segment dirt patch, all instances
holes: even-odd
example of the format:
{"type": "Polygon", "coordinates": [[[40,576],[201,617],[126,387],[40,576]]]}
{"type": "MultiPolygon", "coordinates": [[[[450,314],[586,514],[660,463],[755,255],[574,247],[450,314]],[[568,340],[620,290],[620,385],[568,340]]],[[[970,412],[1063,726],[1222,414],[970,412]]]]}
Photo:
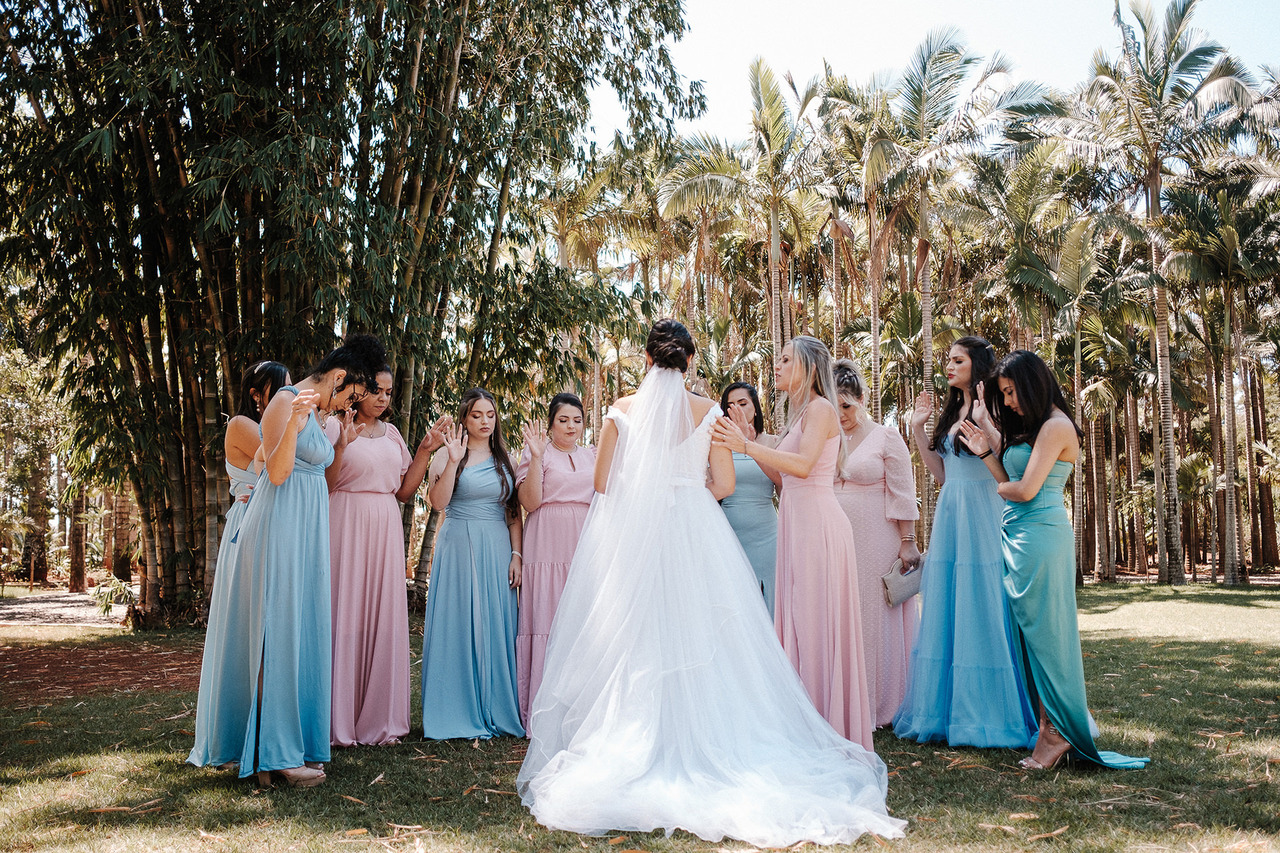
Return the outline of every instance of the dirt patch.
{"type": "Polygon", "coordinates": [[[193,637],[191,645],[176,648],[169,644],[161,645],[140,640],[97,647],[44,645],[40,646],[0,646],[0,704],[12,706],[43,704],[95,693],[142,691],[195,691],[198,687],[203,646],[198,638],[193,637]]]}

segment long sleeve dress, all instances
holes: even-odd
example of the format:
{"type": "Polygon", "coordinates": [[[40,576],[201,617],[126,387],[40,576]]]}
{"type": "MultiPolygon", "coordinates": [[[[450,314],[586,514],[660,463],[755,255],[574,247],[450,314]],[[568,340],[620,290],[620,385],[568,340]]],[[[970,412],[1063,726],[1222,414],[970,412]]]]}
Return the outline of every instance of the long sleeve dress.
{"type": "MultiPolygon", "coordinates": [[[[407,602],[405,545],[399,505],[395,495],[413,458],[398,430],[388,423],[382,437],[359,436],[346,445],[336,487],[330,494],[330,519],[333,661],[331,743],[342,746],[393,743],[409,734],[410,722],[410,653],[407,602]]],[[[330,441],[336,441],[342,425],[335,418],[325,431],[330,441]]]]}
{"type": "Polygon", "coordinates": [[[896,522],[919,518],[910,454],[900,434],[893,427],[877,426],[849,453],[836,482],[836,496],[851,524],[857,557],[867,684],[874,727],[889,725],[905,694],[911,643],[916,634],[919,618],[918,596],[891,608],[885,601],[882,577],[897,557],[902,539],[896,522]]]}
{"type": "MultiPolygon", "coordinates": [[[[834,478],[841,438],[837,435],[829,439],[807,479],[783,474],[778,523],[776,628],[780,641],[816,707],[838,733],[871,751],[873,723],[869,702],[856,555],[850,524],[834,495],[834,478]]],[[[794,453],[800,451],[802,424],[782,438],[777,450],[794,453]]]]}
{"type": "MultiPolygon", "coordinates": [[[[548,638],[556,610],[595,490],[594,481],[595,448],[578,446],[569,454],[548,445],[541,459],[542,503],[528,515],[525,526],[516,646],[517,682],[521,724],[527,725],[530,702],[540,686],[548,638]]],[[[517,487],[530,476],[530,455],[526,447],[516,472],[517,487]]]]}

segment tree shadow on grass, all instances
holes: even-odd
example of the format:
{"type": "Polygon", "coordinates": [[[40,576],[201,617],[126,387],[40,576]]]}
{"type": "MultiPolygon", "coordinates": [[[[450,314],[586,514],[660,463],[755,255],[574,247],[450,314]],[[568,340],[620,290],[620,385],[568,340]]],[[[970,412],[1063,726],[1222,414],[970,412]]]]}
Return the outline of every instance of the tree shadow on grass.
{"type": "Polygon", "coordinates": [[[1091,584],[1077,590],[1077,605],[1081,613],[1095,614],[1111,612],[1123,606],[1138,603],[1162,603],[1174,604],[1182,602],[1233,606],[1254,609],[1270,609],[1280,607],[1280,589],[1273,587],[1244,588],[1236,587],[1227,588],[1203,585],[1175,587],[1140,584],[1091,584]]]}

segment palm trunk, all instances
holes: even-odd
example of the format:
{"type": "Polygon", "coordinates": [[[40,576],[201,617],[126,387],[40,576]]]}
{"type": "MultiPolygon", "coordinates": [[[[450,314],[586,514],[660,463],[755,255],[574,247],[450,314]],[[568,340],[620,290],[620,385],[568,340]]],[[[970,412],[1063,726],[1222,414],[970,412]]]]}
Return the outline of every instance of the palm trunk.
{"type": "MultiPolygon", "coordinates": [[[[936,390],[933,359],[932,322],[932,304],[931,274],[928,262],[928,255],[930,246],[928,226],[929,216],[929,202],[926,183],[921,183],[918,205],[916,260],[915,272],[919,283],[921,318],[921,344],[923,387],[932,395],[936,390]]],[[[924,477],[925,483],[921,503],[921,522],[927,536],[931,528],[932,505],[934,484],[932,475],[926,470],[924,477]]],[[[938,410],[936,406],[930,421],[930,427],[935,426],[938,410]]]]}
{"type": "Polygon", "coordinates": [[[1095,548],[1095,579],[1102,581],[1113,581],[1115,569],[1108,526],[1109,517],[1107,498],[1107,468],[1105,454],[1105,437],[1103,429],[1103,421],[1105,416],[1100,413],[1092,421],[1090,437],[1090,459],[1093,472],[1094,494],[1093,508],[1096,533],[1095,548]]]}
{"type": "Polygon", "coordinates": [[[84,519],[87,506],[87,493],[83,484],[77,484],[71,504],[70,527],[68,535],[69,579],[68,592],[85,592],[85,571],[86,567],[85,552],[86,525],[84,519]]]}
{"type": "MultiPolygon", "coordinates": [[[[783,308],[780,298],[781,286],[781,259],[778,199],[770,198],[769,299],[770,309],[770,331],[774,360],[780,358],[783,346],[781,316],[783,308]]],[[[782,407],[775,402],[774,413],[775,431],[781,433],[785,423],[782,407]]],[[[775,388],[775,393],[781,390],[775,388]]]]}
{"type": "MultiPolygon", "coordinates": [[[[1081,570],[1087,563],[1084,546],[1085,517],[1084,500],[1083,453],[1077,453],[1074,465],[1072,499],[1072,513],[1076,564],[1081,570]]],[[[1074,338],[1073,382],[1073,403],[1076,418],[1084,423],[1084,414],[1081,390],[1082,385],[1081,358],[1081,326],[1077,319],[1074,338]]],[[[1090,459],[1094,456],[1090,446],[1090,459]]]]}
{"type": "MultiPolygon", "coordinates": [[[[1249,561],[1244,565],[1257,569],[1261,552],[1261,516],[1259,509],[1260,488],[1255,453],[1255,442],[1256,436],[1253,416],[1256,406],[1252,376],[1254,372],[1252,363],[1242,357],[1240,362],[1242,382],[1245,399],[1245,443],[1247,516],[1250,522],[1250,540],[1249,561]]],[[[1243,353],[1243,345],[1241,324],[1237,316],[1235,327],[1235,348],[1238,353],[1243,353]]],[[[1246,582],[1249,574],[1247,569],[1244,574],[1246,582]]]]}
{"type": "Polygon", "coordinates": [[[1131,391],[1126,393],[1126,426],[1125,430],[1126,450],[1127,487],[1135,509],[1130,518],[1131,531],[1130,572],[1144,575],[1148,572],[1149,560],[1147,548],[1145,525],[1145,513],[1140,496],[1138,481],[1138,472],[1142,467],[1138,438],[1139,434],[1138,403],[1136,397],[1131,391]]]}
{"type": "Polygon", "coordinates": [[[1234,349],[1233,296],[1232,289],[1229,285],[1224,287],[1225,316],[1223,346],[1223,402],[1222,411],[1225,430],[1223,452],[1223,479],[1225,483],[1225,529],[1223,578],[1226,584],[1233,585],[1241,583],[1240,566],[1240,540],[1238,535],[1236,474],[1237,452],[1234,365],[1234,349]]]}
{"type": "MultiPolygon", "coordinates": [[[[1157,276],[1155,287],[1155,342],[1157,357],[1157,388],[1159,407],[1160,439],[1156,454],[1157,466],[1162,471],[1164,486],[1162,499],[1157,509],[1157,520],[1164,545],[1160,559],[1160,581],[1177,586],[1186,582],[1181,535],[1181,524],[1177,483],[1177,456],[1175,445],[1171,366],[1168,292],[1161,278],[1157,276]]],[[[1151,171],[1147,186],[1147,210],[1149,218],[1160,215],[1161,176],[1158,168],[1151,171]]],[[[1152,270],[1160,270],[1165,252],[1159,241],[1152,241],[1152,270]]]]}

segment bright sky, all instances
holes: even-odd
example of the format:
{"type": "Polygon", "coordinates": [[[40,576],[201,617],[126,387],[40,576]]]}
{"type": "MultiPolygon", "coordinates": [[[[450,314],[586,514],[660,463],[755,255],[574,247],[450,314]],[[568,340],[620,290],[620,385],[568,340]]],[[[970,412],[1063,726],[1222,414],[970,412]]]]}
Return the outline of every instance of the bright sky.
{"type": "MultiPolygon", "coordinates": [[[[762,55],[780,77],[789,70],[800,87],[822,71],[823,60],[855,82],[864,82],[881,71],[899,72],[931,28],[957,26],[971,49],[985,58],[1000,50],[1014,63],[1014,76],[1038,80],[1066,90],[1086,79],[1092,54],[1100,47],[1113,57],[1118,53],[1119,34],[1113,23],[1114,0],[898,0],[894,3],[858,2],[854,0],[683,0],[689,31],[672,49],[677,68],[685,77],[704,81],[708,109],[701,119],[678,129],[683,133],[700,131],[734,140],[746,138],[750,129],[749,63],[762,55]]],[[[1192,19],[1193,25],[1237,54],[1256,73],[1263,64],[1280,68],[1280,0],[1201,0],[1192,19]]],[[[607,90],[594,98],[594,139],[605,145],[621,122],[621,108],[607,90]]],[[[1133,23],[1128,0],[1121,0],[1127,22],[1133,23]]],[[[1152,3],[1162,19],[1166,0],[1152,3]]]]}

